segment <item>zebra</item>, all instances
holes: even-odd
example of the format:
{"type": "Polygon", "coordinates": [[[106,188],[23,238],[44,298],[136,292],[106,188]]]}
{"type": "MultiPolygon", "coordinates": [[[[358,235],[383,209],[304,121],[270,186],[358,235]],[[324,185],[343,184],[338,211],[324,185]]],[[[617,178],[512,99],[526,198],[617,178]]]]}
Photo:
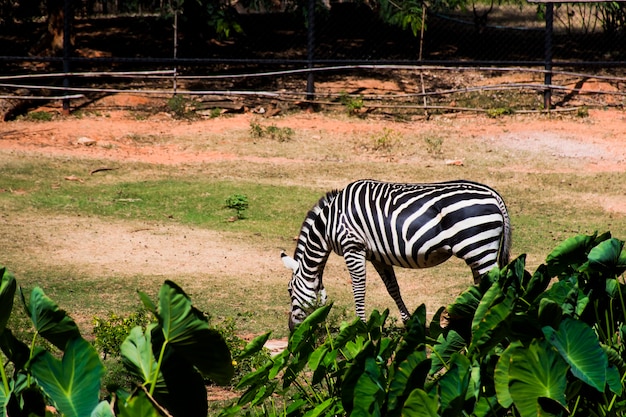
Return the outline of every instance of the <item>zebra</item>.
{"type": "Polygon", "coordinates": [[[343,257],[351,277],[356,315],[365,322],[366,259],[370,261],[382,279],[389,294],[395,302],[405,323],[411,316],[402,298],[393,267],[424,268],[439,265],[454,255],[464,260],[471,269],[475,283],[479,283],[481,276],[496,266],[503,267],[508,264],[511,246],[511,230],[510,219],[503,199],[494,189],[480,183],[464,180],[429,183],[395,183],[372,180],[358,180],[349,184],[342,190],[335,190],[327,192],[307,214],[303,222],[293,257],[281,253],[283,264],[293,272],[287,288],[292,302],[288,328],[292,330],[305,319],[313,308],[326,302],[326,292],[321,278],[331,251],[343,257]]]}

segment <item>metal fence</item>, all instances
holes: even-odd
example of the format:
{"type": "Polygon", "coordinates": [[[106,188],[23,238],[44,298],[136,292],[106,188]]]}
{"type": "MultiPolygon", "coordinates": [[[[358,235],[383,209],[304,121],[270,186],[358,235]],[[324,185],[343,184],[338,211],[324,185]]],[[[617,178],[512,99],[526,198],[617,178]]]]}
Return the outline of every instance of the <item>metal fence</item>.
{"type": "MultiPolygon", "coordinates": [[[[176,23],[185,29],[181,37],[173,27],[173,18],[154,15],[113,16],[109,15],[77,16],[74,25],[75,42],[72,48],[67,45],[62,56],[32,55],[31,46],[21,42],[10,26],[2,27],[3,54],[0,58],[0,93],[6,99],[63,99],[68,107],[69,100],[118,92],[167,95],[182,94],[198,97],[228,97],[234,100],[269,99],[292,103],[344,104],[348,101],[367,107],[386,107],[458,109],[512,108],[534,110],[575,104],[623,106],[626,80],[626,34],[622,27],[608,30],[596,3],[557,4],[550,22],[544,18],[547,6],[534,4],[481,6],[465,12],[428,12],[424,34],[417,35],[382,22],[373,10],[359,2],[332,3],[329,9],[318,10],[306,20],[301,13],[243,13],[238,17],[244,32],[228,41],[193,35],[184,19],[176,23]],[[510,91],[529,95],[526,103],[508,103],[510,91]],[[489,103],[477,101],[471,95],[477,92],[486,93],[489,103]],[[580,100],[582,93],[596,96],[592,101],[580,100]]],[[[43,22],[33,22],[20,30],[41,31],[43,22]]]]}

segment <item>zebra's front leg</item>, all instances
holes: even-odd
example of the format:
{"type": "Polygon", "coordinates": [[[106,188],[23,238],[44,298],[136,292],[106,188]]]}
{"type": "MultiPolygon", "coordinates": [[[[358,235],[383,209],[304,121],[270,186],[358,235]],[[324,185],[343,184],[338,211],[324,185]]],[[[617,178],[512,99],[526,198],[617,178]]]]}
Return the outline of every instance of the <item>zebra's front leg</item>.
{"type": "Polygon", "coordinates": [[[365,303],[366,281],[365,252],[348,252],[344,254],[344,258],[351,277],[353,294],[355,305],[356,315],[364,322],[366,321],[365,310],[365,303]]]}
{"type": "Polygon", "coordinates": [[[405,323],[409,320],[410,314],[401,296],[400,290],[394,270],[392,266],[384,264],[380,262],[372,260],[373,265],[383,281],[389,294],[395,302],[400,312],[402,321],[405,323]]]}

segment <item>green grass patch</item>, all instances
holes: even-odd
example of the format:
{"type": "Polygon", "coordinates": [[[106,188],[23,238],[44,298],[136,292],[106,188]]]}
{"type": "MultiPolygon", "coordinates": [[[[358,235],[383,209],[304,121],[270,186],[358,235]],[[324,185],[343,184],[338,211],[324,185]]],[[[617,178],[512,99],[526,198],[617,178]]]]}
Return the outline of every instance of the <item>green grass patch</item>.
{"type": "Polygon", "coordinates": [[[106,177],[86,176],[80,162],[70,167],[62,167],[63,175],[59,174],[60,167],[53,163],[43,161],[38,164],[28,164],[0,169],[0,188],[8,191],[0,194],[0,207],[11,211],[34,210],[51,213],[76,214],[123,219],[158,221],[168,219],[184,224],[200,226],[216,230],[243,231],[274,237],[292,235],[303,219],[306,212],[317,200],[322,193],[315,190],[309,190],[298,187],[261,184],[249,182],[218,181],[200,176],[170,178],[165,172],[155,179],[139,179],[128,181],[126,176],[118,171],[106,177]],[[227,200],[234,195],[245,195],[248,202],[244,218],[234,222],[229,220],[238,213],[227,200]],[[72,176],[86,178],[82,181],[63,179],[72,176]]]}

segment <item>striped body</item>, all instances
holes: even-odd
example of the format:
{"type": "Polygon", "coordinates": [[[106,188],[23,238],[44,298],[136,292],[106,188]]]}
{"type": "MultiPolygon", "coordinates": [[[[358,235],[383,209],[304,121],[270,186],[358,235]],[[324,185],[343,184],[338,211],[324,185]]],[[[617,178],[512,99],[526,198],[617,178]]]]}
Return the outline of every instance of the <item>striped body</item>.
{"type": "Polygon", "coordinates": [[[455,181],[427,184],[408,184],[388,183],[369,180],[362,180],[349,184],[344,190],[328,192],[308,214],[302,226],[294,256],[289,266],[295,271],[289,285],[292,302],[291,327],[303,320],[310,308],[325,298],[322,280],[323,270],[331,250],[344,257],[351,276],[357,316],[365,320],[365,260],[371,261],[397,305],[404,321],[409,318],[409,313],[401,297],[393,267],[422,268],[436,266],[454,255],[464,260],[472,270],[475,282],[479,282],[480,276],[496,266],[504,266],[508,262],[510,246],[510,220],[503,200],[493,189],[481,184],[465,181],[455,181]]]}

